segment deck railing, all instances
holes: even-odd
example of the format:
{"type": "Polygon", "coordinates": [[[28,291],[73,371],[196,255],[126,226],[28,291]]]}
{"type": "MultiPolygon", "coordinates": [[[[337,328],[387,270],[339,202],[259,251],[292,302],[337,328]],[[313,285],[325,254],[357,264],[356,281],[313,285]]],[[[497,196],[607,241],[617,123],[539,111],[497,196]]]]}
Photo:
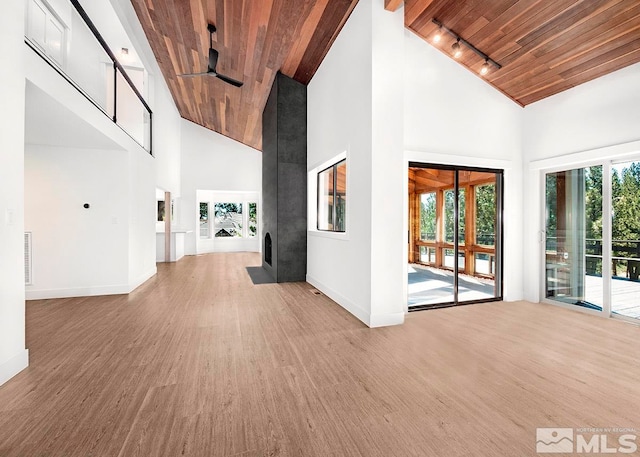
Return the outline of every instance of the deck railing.
{"type": "MultiPolygon", "coordinates": [[[[614,240],[612,242],[612,276],[617,277],[627,278],[634,281],[640,281],[640,240],[614,240]]],[[[603,240],[587,238],[585,241],[585,266],[586,274],[591,275],[602,275],[602,246],[603,240]]],[[[561,254],[558,250],[558,237],[547,237],[546,248],[547,256],[557,256],[561,254]]]]}

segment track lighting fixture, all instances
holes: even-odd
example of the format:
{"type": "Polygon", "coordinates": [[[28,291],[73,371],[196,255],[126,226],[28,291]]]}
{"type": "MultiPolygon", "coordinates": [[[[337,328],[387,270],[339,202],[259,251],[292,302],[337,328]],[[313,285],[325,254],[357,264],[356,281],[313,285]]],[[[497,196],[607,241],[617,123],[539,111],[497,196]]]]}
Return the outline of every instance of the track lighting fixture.
{"type": "Polygon", "coordinates": [[[439,27],[433,37],[433,41],[436,43],[438,43],[441,41],[442,37],[442,27],[439,27]]]}
{"type": "Polygon", "coordinates": [[[438,26],[438,29],[433,37],[433,42],[438,44],[441,40],[443,31],[449,34],[456,40],[451,47],[452,51],[452,55],[456,60],[462,56],[462,45],[464,45],[482,58],[484,62],[479,72],[482,76],[487,75],[493,65],[497,69],[503,68],[502,66],[470,43],[461,37],[456,33],[434,18],[431,21],[438,26]]]}
{"type": "Polygon", "coordinates": [[[462,52],[460,44],[460,38],[458,38],[456,42],[452,44],[452,53],[453,57],[457,59],[458,58],[462,55],[462,52]]]}
{"type": "Polygon", "coordinates": [[[482,66],[480,72],[480,74],[484,76],[485,75],[487,74],[490,68],[490,65],[487,59],[485,59],[485,61],[482,66]]]}

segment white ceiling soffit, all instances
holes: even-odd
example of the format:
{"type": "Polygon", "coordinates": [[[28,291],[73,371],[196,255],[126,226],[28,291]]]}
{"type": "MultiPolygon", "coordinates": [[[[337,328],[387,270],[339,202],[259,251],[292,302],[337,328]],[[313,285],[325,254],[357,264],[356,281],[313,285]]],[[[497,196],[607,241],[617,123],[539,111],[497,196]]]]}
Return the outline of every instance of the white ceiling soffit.
{"type": "Polygon", "coordinates": [[[29,144],[76,148],[123,150],[120,146],[74,113],[44,92],[32,83],[27,80],[26,89],[25,128],[25,143],[29,144]]]}

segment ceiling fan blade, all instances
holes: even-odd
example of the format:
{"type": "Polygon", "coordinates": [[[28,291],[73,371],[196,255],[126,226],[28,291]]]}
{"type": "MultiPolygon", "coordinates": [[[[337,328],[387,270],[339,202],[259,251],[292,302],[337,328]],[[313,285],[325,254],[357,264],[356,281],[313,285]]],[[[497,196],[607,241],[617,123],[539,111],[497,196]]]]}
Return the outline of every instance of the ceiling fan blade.
{"type": "Polygon", "coordinates": [[[243,84],[243,82],[239,81],[236,80],[218,73],[215,73],[215,76],[227,83],[232,85],[236,87],[241,87],[243,84]]]}
{"type": "Polygon", "coordinates": [[[188,74],[180,74],[176,75],[179,77],[183,77],[187,78],[192,77],[197,77],[211,75],[215,76],[215,73],[211,72],[212,71],[207,71],[207,72],[188,74]]]}

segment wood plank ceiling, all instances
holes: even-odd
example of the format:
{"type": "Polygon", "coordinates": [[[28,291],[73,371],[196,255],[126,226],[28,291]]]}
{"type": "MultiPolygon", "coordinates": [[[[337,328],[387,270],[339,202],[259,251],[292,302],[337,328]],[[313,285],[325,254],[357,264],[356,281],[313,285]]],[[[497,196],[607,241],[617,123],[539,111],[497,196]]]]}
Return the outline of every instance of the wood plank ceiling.
{"type": "MultiPolygon", "coordinates": [[[[304,84],[310,81],[358,0],[132,0],[133,4],[181,115],[185,118],[257,149],[261,149],[261,115],[275,75],[278,70],[304,84]],[[212,77],[180,78],[178,74],[207,71],[208,38],[207,23],[214,23],[218,28],[213,45],[220,52],[218,72],[244,82],[243,88],[236,88],[212,77]]],[[[492,85],[523,106],[640,61],[640,0],[404,0],[405,26],[430,42],[438,27],[431,20],[436,19],[501,65],[501,69],[492,68],[484,78],[492,85]]],[[[485,60],[463,46],[464,52],[458,60],[472,71],[479,72],[485,60]]],[[[445,33],[437,47],[449,56],[455,38],[445,33]]],[[[395,9],[402,4],[402,0],[384,0],[387,9],[395,9]]]]}
{"type": "MultiPolygon", "coordinates": [[[[501,69],[492,68],[484,78],[495,87],[518,103],[524,106],[640,61],[640,1],[636,0],[405,0],[405,25],[449,55],[455,38],[445,33],[437,46],[432,39],[438,27],[432,22],[434,18],[450,29],[501,65],[501,69]]],[[[463,46],[464,53],[458,60],[472,71],[479,72],[484,62],[483,58],[463,46]]],[[[398,0],[386,0],[387,9],[398,7],[398,0]]]]}
{"type": "Polygon", "coordinates": [[[358,0],[131,0],[180,113],[182,117],[260,150],[262,138],[262,112],[276,73],[280,71],[306,85],[310,81],[358,0]],[[181,78],[177,74],[206,72],[209,46],[208,22],[215,24],[218,30],[213,39],[213,47],[219,51],[218,72],[245,83],[240,89],[213,77],[181,78]]]}

